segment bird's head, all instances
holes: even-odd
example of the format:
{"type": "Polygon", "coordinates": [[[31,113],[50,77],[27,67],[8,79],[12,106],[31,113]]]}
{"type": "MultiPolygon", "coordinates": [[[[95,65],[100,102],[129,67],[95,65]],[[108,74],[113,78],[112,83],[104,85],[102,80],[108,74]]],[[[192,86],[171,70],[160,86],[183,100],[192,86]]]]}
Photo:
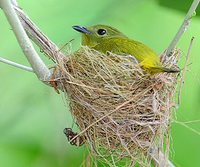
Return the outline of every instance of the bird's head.
{"type": "Polygon", "coordinates": [[[112,27],[104,25],[95,25],[93,26],[88,27],[78,26],[73,26],[73,30],[74,29],[77,31],[82,33],[82,45],[86,45],[92,47],[96,45],[106,39],[114,37],[126,37],[125,35],[116,29],[112,27]]]}

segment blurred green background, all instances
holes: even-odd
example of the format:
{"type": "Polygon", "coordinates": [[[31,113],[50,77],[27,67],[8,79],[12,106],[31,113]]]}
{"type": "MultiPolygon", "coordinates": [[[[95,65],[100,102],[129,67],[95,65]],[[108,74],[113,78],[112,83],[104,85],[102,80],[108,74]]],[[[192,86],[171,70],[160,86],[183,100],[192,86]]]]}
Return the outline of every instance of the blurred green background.
{"type": "MultiPolygon", "coordinates": [[[[69,145],[62,131],[66,127],[73,127],[73,119],[70,114],[67,104],[62,96],[56,94],[54,90],[39,82],[33,74],[0,63],[0,167],[7,167],[76,167],[80,166],[86,155],[86,151],[84,147],[77,148],[69,145]]],[[[143,42],[151,47],[160,54],[167,47],[180,25],[192,0],[109,0],[62,0],[58,1],[54,0],[28,0],[18,0],[20,5],[41,29],[44,32],[57,44],[61,46],[70,40],[75,39],[73,42],[73,49],[76,50],[80,43],[80,34],[72,30],[71,25],[83,25],[87,26],[101,23],[110,25],[119,29],[130,37],[143,42]]],[[[199,16],[193,18],[190,26],[178,45],[183,53],[182,61],[186,55],[189,43],[192,36],[196,37],[192,50],[190,61],[192,63],[186,76],[185,83],[182,93],[182,103],[176,114],[177,120],[181,122],[189,121],[200,120],[200,20],[199,16]]],[[[179,123],[173,123],[172,128],[172,136],[171,159],[177,167],[200,167],[200,121],[186,124],[188,127],[184,126],[179,123]]],[[[24,64],[28,64],[21,50],[18,45],[11,29],[6,20],[2,11],[0,13],[0,56],[24,64]]],[[[43,59],[50,65],[50,62],[42,55],[43,59]]]]}

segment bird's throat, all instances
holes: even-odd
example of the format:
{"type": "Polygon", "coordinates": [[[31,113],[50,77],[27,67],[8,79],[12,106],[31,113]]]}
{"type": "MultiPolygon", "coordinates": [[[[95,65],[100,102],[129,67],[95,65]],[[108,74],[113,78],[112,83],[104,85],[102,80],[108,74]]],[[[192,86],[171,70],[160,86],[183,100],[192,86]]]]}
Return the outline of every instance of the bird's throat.
{"type": "Polygon", "coordinates": [[[91,39],[89,35],[85,34],[82,34],[82,40],[81,44],[84,46],[87,46],[91,48],[95,47],[97,44],[95,41],[91,39]]]}

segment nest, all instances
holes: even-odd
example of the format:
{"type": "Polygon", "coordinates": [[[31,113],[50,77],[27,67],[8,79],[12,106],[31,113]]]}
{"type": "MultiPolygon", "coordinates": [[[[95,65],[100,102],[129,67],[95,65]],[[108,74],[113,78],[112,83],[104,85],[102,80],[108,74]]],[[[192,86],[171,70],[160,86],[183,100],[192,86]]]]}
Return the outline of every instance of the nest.
{"type": "MultiPolygon", "coordinates": [[[[86,47],[82,47],[80,51],[70,55],[69,60],[60,62],[59,61],[57,69],[61,74],[57,81],[67,93],[70,100],[71,112],[75,119],[76,123],[80,129],[80,133],[75,137],[83,137],[86,141],[86,145],[91,149],[91,154],[99,160],[110,166],[134,166],[135,162],[143,166],[150,166],[149,153],[154,146],[158,147],[162,151],[167,155],[169,151],[169,127],[173,109],[175,105],[175,98],[178,74],[172,73],[163,73],[151,75],[145,72],[131,56],[118,55],[110,53],[106,55],[90,49],[86,47]]],[[[171,57],[162,56],[162,63],[169,68],[176,68],[179,57],[179,52],[175,51],[171,57]]]]}

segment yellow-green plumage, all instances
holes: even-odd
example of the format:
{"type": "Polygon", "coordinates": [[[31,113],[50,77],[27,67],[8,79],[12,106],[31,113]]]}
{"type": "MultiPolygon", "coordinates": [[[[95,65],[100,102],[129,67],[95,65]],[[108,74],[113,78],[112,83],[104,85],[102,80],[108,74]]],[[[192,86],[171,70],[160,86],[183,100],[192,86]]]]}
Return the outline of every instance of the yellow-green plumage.
{"type": "Polygon", "coordinates": [[[80,32],[82,32],[82,45],[84,45],[103,53],[108,54],[106,53],[111,52],[116,54],[123,55],[125,54],[134,56],[140,64],[142,68],[151,73],[168,72],[178,72],[178,70],[169,69],[162,66],[159,56],[151,49],[147,46],[140,42],[130,39],[122,33],[116,29],[112,27],[104,25],[94,25],[96,26],[87,27],[87,28],[79,26],[73,26],[74,29],[80,32]]]}

